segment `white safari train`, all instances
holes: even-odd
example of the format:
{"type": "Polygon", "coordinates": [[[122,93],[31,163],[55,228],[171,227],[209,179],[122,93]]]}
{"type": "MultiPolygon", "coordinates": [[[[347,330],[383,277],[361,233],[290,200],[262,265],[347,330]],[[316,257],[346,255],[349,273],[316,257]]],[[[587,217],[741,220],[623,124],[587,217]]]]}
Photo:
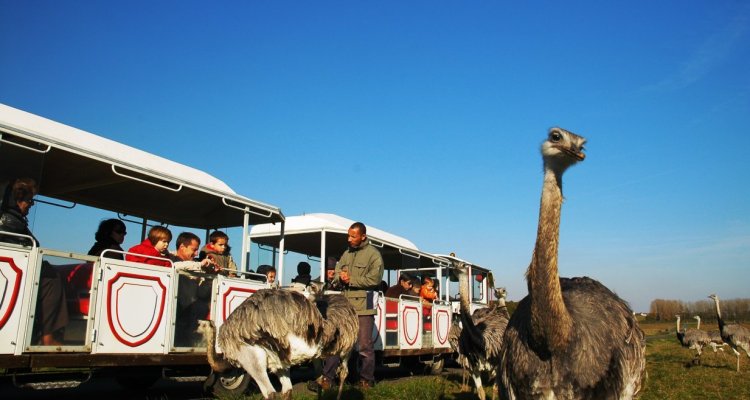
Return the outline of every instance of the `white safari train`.
{"type": "MultiPolygon", "coordinates": [[[[201,171],[51,120],[0,104],[0,190],[15,178],[28,177],[36,180],[39,190],[29,227],[42,240],[26,246],[0,241],[0,376],[10,377],[17,386],[37,388],[74,387],[95,374],[112,374],[123,386],[147,386],[162,377],[205,380],[207,388],[217,393],[234,393],[246,389],[249,378],[240,370],[214,377],[207,366],[205,344],[176,332],[181,324],[177,300],[186,274],[200,279],[211,288],[210,299],[205,299],[208,316],[219,327],[236,307],[257,290],[269,287],[262,275],[250,273],[266,257],[283,278],[285,265],[297,259],[310,261],[324,277],[324,261],[328,256],[339,257],[346,247],[346,232],[352,221],[328,213],[286,218],[279,208],[237,194],[221,180],[201,171]],[[204,234],[202,242],[216,229],[241,230],[241,248],[233,253],[240,272],[235,276],[190,273],[174,268],[139,263],[108,257],[127,253],[108,250],[100,257],[83,254],[93,240],[81,248],[75,237],[91,237],[102,217],[117,217],[132,229],[123,249],[141,242],[152,225],[168,225],[174,237],[185,230],[204,234]],[[64,284],[68,321],[57,345],[42,345],[38,326],[42,277],[52,271],[64,284]],[[44,247],[51,237],[60,249],[44,247]]],[[[385,260],[387,284],[396,284],[399,274],[406,271],[418,277],[429,276],[438,282],[440,298],[426,305],[417,297],[402,296],[398,299],[379,298],[375,332],[377,354],[384,365],[422,362],[440,370],[446,357],[452,354],[447,337],[458,306],[454,295],[458,292],[452,266],[457,259],[424,253],[408,240],[368,226],[368,235],[385,260]]],[[[490,301],[490,271],[473,265],[472,307],[483,307],[490,301]]],[[[19,236],[15,233],[0,231],[0,235],[19,236]]]]}

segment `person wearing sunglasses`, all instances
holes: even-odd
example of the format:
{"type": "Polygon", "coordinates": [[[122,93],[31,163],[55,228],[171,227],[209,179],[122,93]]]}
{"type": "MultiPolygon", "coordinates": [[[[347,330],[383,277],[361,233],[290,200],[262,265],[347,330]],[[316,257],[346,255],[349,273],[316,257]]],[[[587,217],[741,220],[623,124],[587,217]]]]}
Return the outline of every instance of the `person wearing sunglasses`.
{"type": "MultiPolygon", "coordinates": [[[[95,239],[96,241],[89,251],[87,255],[97,256],[101,256],[105,250],[110,250],[123,251],[121,245],[124,241],[127,232],[124,222],[118,219],[108,219],[101,222],[95,235],[95,239]]],[[[108,258],[123,260],[123,254],[111,252],[107,252],[104,256],[108,258]]]]}

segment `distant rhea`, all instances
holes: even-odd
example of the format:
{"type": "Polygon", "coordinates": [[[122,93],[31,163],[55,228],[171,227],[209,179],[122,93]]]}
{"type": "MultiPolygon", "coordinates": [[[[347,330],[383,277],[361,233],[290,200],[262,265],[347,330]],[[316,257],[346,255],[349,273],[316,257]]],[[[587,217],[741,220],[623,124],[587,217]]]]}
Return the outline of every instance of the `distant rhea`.
{"type": "MultiPolygon", "coordinates": [[[[722,347],[726,345],[721,337],[719,330],[709,330],[705,331],[708,335],[710,340],[709,344],[712,348],[715,354],[718,350],[725,351],[722,347]]],[[[696,329],[700,330],[701,321],[701,317],[699,315],[695,315],[693,318],[697,320],[697,324],[696,329]]]]}
{"type": "Polygon", "coordinates": [[[522,299],[510,320],[504,336],[500,365],[501,393],[506,399],[631,399],[639,392],[645,371],[645,344],[644,335],[627,303],[599,282],[589,278],[560,278],[558,271],[558,254],[560,219],[562,203],[562,175],[567,168],[584,159],[584,138],[561,128],[551,128],[541,148],[544,163],[544,175],[536,243],[527,275],[528,295],[522,299]]]}
{"type": "Polygon", "coordinates": [[[681,317],[680,315],[675,315],[676,321],[676,337],[682,346],[697,351],[693,358],[693,363],[700,364],[701,362],[702,348],[711,343],[710,337],[706,332],[699,329],[694,329],[690,328],[682,329],[680,325],[681,317]]]}
{"type": "Polygon", "coordinates": [[[740,354],[738,350],[739,349],[743,350],[750,359],[750,329],[747,328],[738,324],[729,324],[725,323],[721,315],[720,304],[720,300],[717,294],[711,294],[708,297],[714,300],[718,322],[718,325],[722,340],[730,346],[735,354],[737,359],[737,363],[736,368],[738,373],[740,369],[740,354]]]}

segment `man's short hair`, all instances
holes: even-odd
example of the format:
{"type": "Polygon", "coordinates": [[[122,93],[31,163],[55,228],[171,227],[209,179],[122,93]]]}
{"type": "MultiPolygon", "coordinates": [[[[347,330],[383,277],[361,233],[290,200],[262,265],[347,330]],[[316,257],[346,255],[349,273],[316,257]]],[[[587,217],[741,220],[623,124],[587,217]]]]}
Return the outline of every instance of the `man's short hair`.
{"type": "Polygon", "coordinates": [[[411,282],[413,279],[413,277],[407,273],[402,273],[399,278],[399,281],[407,281],[411,282]]]}
{"type": "Polygon", "coordinates": [[[30,200],[38,193],[38,188],[35,180],[31,178],[18,178],[13,182],[11,190],[14,203],[18,201],[30,200]]]}
{"type": "Polygon", "coordinates": [[[361,234],[366,234],[366,227],[364,223],[360,222],[354,222],[350,227],[350,229],[358,229],[361,234]]]}
{"type": "Polygon", "coordinates": [[[178,235],[178,236],[176,240],[176,248],[179,248],[178,249],[182,246],[189,246],[192,242],[194,240],[200,243],[200,238],[195,234],[191,232],[183,232],[178,235]]]}

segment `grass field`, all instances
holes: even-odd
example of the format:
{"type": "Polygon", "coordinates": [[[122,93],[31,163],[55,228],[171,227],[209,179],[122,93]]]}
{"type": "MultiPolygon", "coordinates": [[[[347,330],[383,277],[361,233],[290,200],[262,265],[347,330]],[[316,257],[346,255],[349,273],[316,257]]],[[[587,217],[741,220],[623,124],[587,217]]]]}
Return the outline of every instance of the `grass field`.
{"type": "MultiPolygon", "coordinates": [[[[716,399],[729,400],[750,399],[750,359],[742,353],[741,372],[735,372],[736,359],[730,348],[726,346],[726,351],[715,354],[709,349],[703,353],[702,365],[692,365],[693,351],[681,347],[674,334],[674,323],[642,323],[642,327],[647,336],[647,368],[648,378],[639,398],[644,400],[687,399],[716,399]]],[[[461,378],[459,374],[445,374],[441,376],[418,376],[393,382],[384,381],[364,393],[353,387],[345,386],[343,399],[379,399],[426,400],[431,399],[460,400],[477,399],[473,392],[462,392],[460,388],[461,378]]],[[[300,394],[294,393],[296,399],[317,399],[314,395],[300,394]]],[[[335,390],[324,393],[323,399],[330,400],[336,397],[335,390]]],[[[258,394],[246,398],[253,399],[261,399],[258,394]]],[[[486,393],[491,394],[489,386],[486,393]]]]}

